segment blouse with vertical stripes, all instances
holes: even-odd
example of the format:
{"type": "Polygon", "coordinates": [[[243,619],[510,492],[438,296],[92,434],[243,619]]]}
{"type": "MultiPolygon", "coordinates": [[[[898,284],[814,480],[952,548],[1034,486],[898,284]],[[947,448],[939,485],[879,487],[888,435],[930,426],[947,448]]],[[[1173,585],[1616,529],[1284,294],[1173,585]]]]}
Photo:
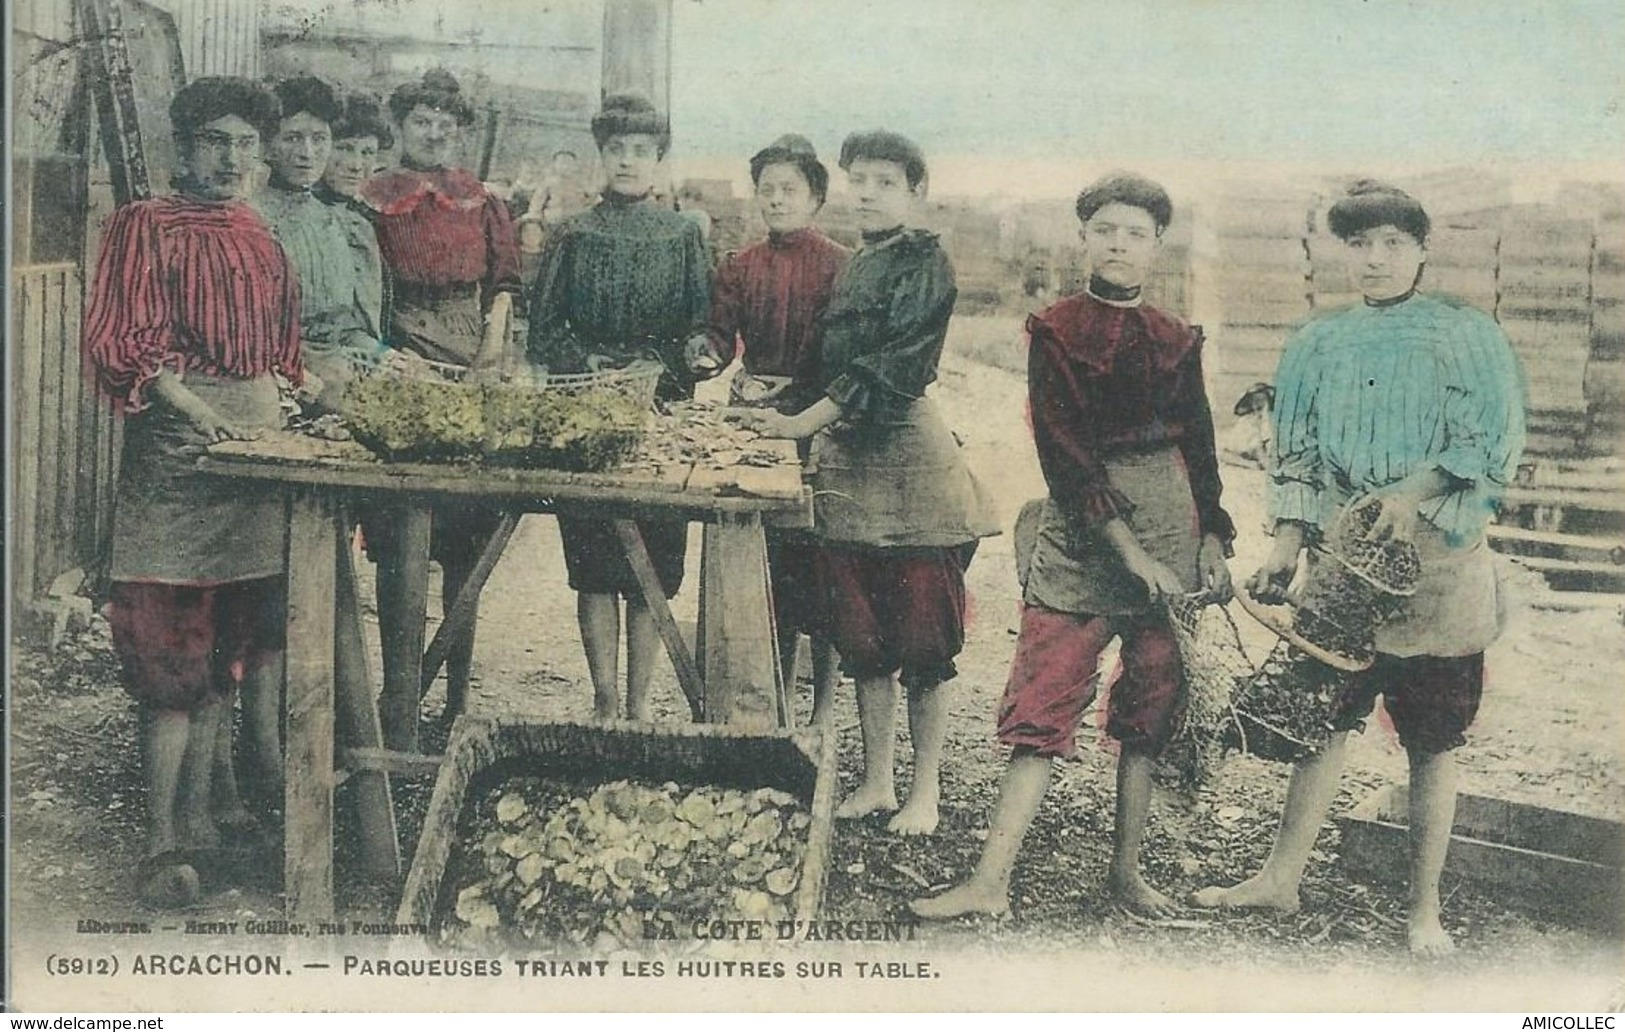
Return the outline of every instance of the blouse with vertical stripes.
{"type": "Polygon", "coordinates": [[[1295,520],[1319,530],[1351,499],[1394,483],[1421,469],[1436,468],[1455,478],[1457,489],[1423,503],[1419,514],[1456,544],[1469,543],[1482,535],[1502,490],[1513,478],[1526,435],[1522,371],[1505,336],[1490,315],[1452,301],[1419,295],[1392,306],[1355,305],[1306,324],[1290,338],[1277,371],[1274,452],[1271,462],[1270,516],[1275,520],[1295,520]]]}
{"type": "Polygon", "coordinates": [[[163,369],[245,379],[277,371],[296,384],[303,380],[299,330],[299,280],[281,247],[253,209],[241,201],[211,202],[181,195],[127,203],[112,214],[105,225],[101,254],[88,296],[81,343],[100,388],[132,413],[146,407],[145,390],[163,369]]]}

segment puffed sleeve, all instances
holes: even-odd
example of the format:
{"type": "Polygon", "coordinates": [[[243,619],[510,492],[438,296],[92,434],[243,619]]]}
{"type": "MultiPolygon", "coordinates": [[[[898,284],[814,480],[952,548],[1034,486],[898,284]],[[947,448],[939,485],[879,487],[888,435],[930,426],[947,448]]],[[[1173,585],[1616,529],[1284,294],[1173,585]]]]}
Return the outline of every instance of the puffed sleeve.
{"type": "Polygon", "coordinates": [[[531,292],[528,308],[529,321],[527,351],[530,360],[540,366],[557,370],[572,369],[573,351],[569,308],[571,235],[567,223],[547,235],[538,262],[538,269],[531,292]]]}
{"type": "Polygon", "coordinates": [[[934,381],[957,291],[952,266],[943,250],[934,246],[899,277],[889,294],[886,311],[874,345],[856,358],[826,389],[826,394],[841,406],[844,418],[861,420],[867,413],[895,398],[911,400],[922,397],[927,386],[934,381]]]}
{"type": "MultiPolygon", "coordinates": [[[[117,209],[106,223],[98,263],[87,302],[82,334],[82,350],[101,389],[131,414],[147,406],[146,389],[165,367],[180,373],[184,367],[183,356],[174,351],[175,300],[171,293],[157,220],[148,205],[137,203],[117,209]]],[[[296,295],[292,311],[298,311],[296,295]]]]}
{"type": "Polygon", "coordinates": [[[706,330],[713,354],[725,365],[732,361],[739,349],[739,332],[745,318],[745,286],[744,261],[738,254],[722,261],[716,273],[711,294],[706,330]]]}
{"type": "Polygon", "coordinates": [[[1453,329],[1443,364],[1445,395],[1443,405],[1444,448],[1435,458],[1436,466],[1460,482],[1463,488],[1441,497],[1435,510],[1423,512],[1435,523],[1446,527],[1472,523],[1467,507],[1490,510],[1513,479],[1526,437],[1525,388],[1521,368],[1505,335],[1489,316],[1472,310],[1463,310],[1453,329]]]}
{"type": "Polygon", "coordinates": [[[1029,320],[1028,385],[1032,427],[1039,460],[1052,500],[1066,513],[1080,518],[1090,527],[1102,526],[1114,518],[1127,518],[1135,506],[1110,483],[1108,472],[1100,456],[1086,392],[1057,338],[1045,323],[1035,317],[1029,320]]]}
{"type": "Polygon", "coordinates": [[[485,286],[489,295],[505,291],[522,297],[522,276],[517,234],[506,204],[487,191],[482,210],[482,226],[487,249],[487,276],[485,286]]]}
{"type": "Polygon", "coordinates": [[[1289,339],[1276,372],[1276,394],[1274,412],[1274,447],[1270,461],[1269,513],[1272,521],[1292,520],[1318,529],[1322,516],[1322,497],[1326,487],[1320,447],[1317,396],[1318,381],[1317,350],[1313,333],[1306,327],[1289,339]]]}
{"type": "Polygon", "coordinates": [[[1175,410],[1182,425],[1179,447],[1186,466],[1202,534],[1214,536],[1227,545],[1236,537],[1233,520],[1221,504],[1222,488],[1211,409],[1204,384],[1202,357],[1203,336],[1200,328],[1193,327],[1194,342],[1180,363],[1175,410]]]}
{"type": "Polygon", "coordinates": [[[687,321],[686,336],[693,336],[705,333],[710,306],[713,271],[709,253],[702,230],[696,223],[689,222],[683,235],[686,311],[687,321]]]}

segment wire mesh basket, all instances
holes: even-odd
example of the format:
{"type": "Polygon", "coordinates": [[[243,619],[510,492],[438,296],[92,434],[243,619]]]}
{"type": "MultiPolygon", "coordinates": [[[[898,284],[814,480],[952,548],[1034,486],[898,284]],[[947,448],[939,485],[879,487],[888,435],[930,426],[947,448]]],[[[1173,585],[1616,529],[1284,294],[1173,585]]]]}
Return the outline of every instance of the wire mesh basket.
{"type": "Polygon", "coordinates": [[[1160,779],[1192,790],[1207,782],[1219,767],[1230,742],[1240,734],[1233,700],[1256,673],[1242,646],[1238,629],[1227,608],[1192,597],[1169,597],[1164,602],[1184,669],[1186,699],[1182,720],[1157,761],[1160,779]]]}
{"type": "Polygon", "coordinates": [[[390,359],[352,382],[346,391],[342,413],[356,440],[387,461],[478,462],[498,466],[597,472],[612,468],[635,453],[644,435],[662,368],[649,362],[584,374],[549,374],[530,370],[506,376],[496,371],[469,370],[415,357],[405,361],[390,359]]]}
{"type": "Polygon", "coordinates": [[[1350,675],[1320,661],[1287,641],[1280,641],[1253,675],[1241,682],[1233,699],[1234,722],[1226,727],[1223,745],[1264,759],[1280,762],[1297,762],[1322,750],[1334,731],[1334,719],[1350,675]]]}

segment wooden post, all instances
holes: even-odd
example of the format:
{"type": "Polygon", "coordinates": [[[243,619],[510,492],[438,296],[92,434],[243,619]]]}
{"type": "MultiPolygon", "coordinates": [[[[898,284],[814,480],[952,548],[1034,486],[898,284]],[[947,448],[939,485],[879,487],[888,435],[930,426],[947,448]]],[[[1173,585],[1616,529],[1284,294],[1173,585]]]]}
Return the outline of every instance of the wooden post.
{"type": "Polygon", "coordinates": [[[603,95],[625,92],[639,93],[652,102],[657,111],[669,112],[671,61],[671,0],[605,0],[601,81],[603,95]]]}
{"type": "Polygon", "coordinates": [[[381,712],[385,741],[389,748],[405,752],[419,752],[420,695],[429,576],[429,551],[433,516],[426,505],[407,502],[389,516],[395,520],[393,549],[379,563],[378,598],[384,678],[381,712]]]}
{"type": "Polygon", "coordinates": [[[288,505],[285,800],[285,909],[290,920],[331,920],[333,911],[334,668],[336,512],[331,502],[309,488],[292,489],[288,505]]]}
{"type": "MultiPolygon", "coordinates": [[[[335,626],[336,726],[339,745],[363,748],[381,748],[383,741],[381,725],[368,668],[350,536],[346,531],[338,541],[335,626]]],[[[400,875],[400,850],[388,776],[384,772],[364,771],[355,773],[351,780],[359,820],[361,860],[369,874],[392,879],[400,875]]],[[[340,524],[348,529],[348,520],[340,524]]]]}
{"type": "Polygon", "coordinates": [[[700,671],[670,611],[669,605],[636,522],[628,519],[615,520],[616,531],[646,604],[674,666],[680,686],[688,700],[693,718],[697,721],[705,718],[704,690],[700,671]]]}
{"type": "Polygon", "coordinates": [[[700,625],[704,648],[701,663],[706,692],[705,711],[710,721],[760,729],[787,725],[789,716],[781,702],[784,695],[777,654],[767,570],[765,534],[758,516],[721,514],[704,529],[700,602],[700,625]]]}

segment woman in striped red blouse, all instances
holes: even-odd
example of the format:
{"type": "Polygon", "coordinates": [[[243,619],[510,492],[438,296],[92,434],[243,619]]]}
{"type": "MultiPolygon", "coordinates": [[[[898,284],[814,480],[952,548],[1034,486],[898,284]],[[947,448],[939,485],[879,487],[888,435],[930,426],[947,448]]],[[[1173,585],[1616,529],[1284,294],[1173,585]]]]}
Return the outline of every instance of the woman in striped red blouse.
{"type": "Polygon", "coordinates": [[[280,683],[285,522],[278,497],[192,473],[189,453],[213,441],[248,438],[282,421],[276,374],[301,382],[298,280],[279,244],[244,200],[265,134],[276,126],[277,101],[261,87],[237,78],[204,78],[180,90],[170,107],[182,165],[179,195],[127,204],[109,219],[88,301],[82,345],[96,384],[128,415],[115,519],[108,615],[127,690],[142,706],[142,740],[151,832],[140,888],[155,905],[182,905],[196,897],[198,858],[219,845],[221,825],[252,825],[236,791],[230,760],[232,695],[240,687],[273,693],[280,683]]]}

